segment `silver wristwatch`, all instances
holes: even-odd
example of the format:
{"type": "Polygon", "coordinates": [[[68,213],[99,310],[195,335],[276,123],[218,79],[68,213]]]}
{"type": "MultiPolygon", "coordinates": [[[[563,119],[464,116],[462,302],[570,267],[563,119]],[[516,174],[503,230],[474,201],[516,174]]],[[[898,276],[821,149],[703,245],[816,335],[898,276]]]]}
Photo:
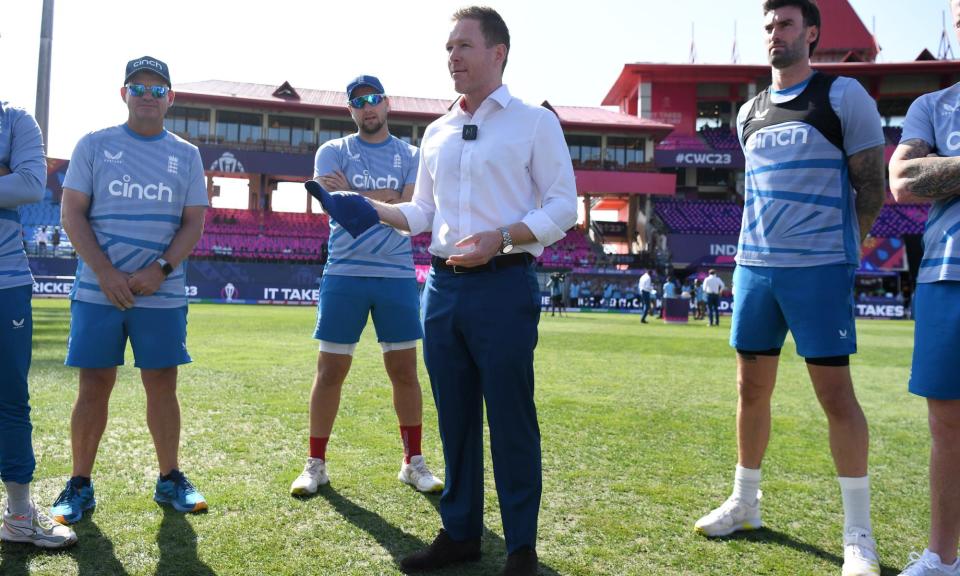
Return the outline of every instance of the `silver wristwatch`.
{"type": "Polygon", "coordinates": [[[502,237],[501,246],[499,252],[503,254],[509,254],[514,248],[513,240],[509,232],[508,228],[504,227],[498,229],[502,237]]]}

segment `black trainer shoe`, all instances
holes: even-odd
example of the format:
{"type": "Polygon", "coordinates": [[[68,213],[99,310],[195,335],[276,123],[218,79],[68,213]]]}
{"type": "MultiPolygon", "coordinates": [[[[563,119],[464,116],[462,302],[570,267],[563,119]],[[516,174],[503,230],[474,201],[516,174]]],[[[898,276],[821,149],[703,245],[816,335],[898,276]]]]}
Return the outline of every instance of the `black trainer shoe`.
{"type": "Polygon", "coordinates": [[[536,576],[538,572],[538,558],[535,549],[528,547],[524,547],[508,555],[506,563],[499,576],[536,576]]]}
{"type": "Polygon", "coordinates": [[[481,556],[480,547],[480,539],[458,541],[452,540],[445,530],[441,529],[434,541],[426,548],[405,557],[400,561],[400,568],[405,573],[412,573],[433,571],[455,563],[475,561],[479,560],[481,556]]]}

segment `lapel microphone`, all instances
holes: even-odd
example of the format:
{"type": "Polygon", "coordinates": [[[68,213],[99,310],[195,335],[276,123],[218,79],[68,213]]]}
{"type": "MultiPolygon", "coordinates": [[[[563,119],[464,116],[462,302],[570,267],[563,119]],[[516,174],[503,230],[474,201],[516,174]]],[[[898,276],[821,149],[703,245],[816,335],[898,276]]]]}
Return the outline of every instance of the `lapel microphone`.
{"type": "Polygon", "coordinates": [[[472,141],[477,139],[478,135],[478,126],[471,124],[467,124],[463,126],[462,133],[462,139],[468,141],[472,141]]]}

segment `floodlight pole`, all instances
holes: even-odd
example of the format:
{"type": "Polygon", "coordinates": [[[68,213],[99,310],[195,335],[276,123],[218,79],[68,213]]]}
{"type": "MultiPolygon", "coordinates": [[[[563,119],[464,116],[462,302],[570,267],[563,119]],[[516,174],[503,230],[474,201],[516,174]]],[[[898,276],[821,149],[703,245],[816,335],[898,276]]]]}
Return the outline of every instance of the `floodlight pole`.
{"type": "Polygon", "coordinates": [[[49,136],[48,128],[49,114],[49,105],[50,83],[52,48],[52,35],[54,8],[54,0],[43,0],[38,70],[37,91],[35,117],[43,135],[44,152],[48,150],[49,136]]]}

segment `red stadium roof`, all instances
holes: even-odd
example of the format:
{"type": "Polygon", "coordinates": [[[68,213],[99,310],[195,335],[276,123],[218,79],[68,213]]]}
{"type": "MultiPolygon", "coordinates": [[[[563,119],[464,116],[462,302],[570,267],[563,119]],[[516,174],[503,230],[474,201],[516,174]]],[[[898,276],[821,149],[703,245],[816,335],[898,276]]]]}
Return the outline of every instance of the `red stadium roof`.
{"type": "MultiPolygon", "coordinates": [[[[318,90],[305,88],[296,88],[292,97],[288,91],[278,88],[294,88],[285,83],[280,86],[217,80],[177,84],[175,90],[180,101],[198,102],[246,108],[267,108],[306,112],[333,112],[343,114],[347,95],[341,91],[318,90]]],[[[672,125],[641,118],[602,108],[557,106],[550,106],[557,114],[564,128],[570,129],[575,128],[608,132],[652,133],[658,138],[663,138],[673,129],[672,125]]],[[[391,114],[399,117],[432,120],[446,113],[452,101],[448,100],[399,96],[391,96],[391,114]]]]}
{"type": "Polygon", "coordinates": [[[877,42],[847,0],[819,0],[818,4],[821,12],[821,36],[814,58],[819,54],[836,61],[851,53],[862,55],[862,59],[866,61],[874,61],[879,51],[877,42]],[[838,57],[829,58],[834,55],[838,57]]]}

